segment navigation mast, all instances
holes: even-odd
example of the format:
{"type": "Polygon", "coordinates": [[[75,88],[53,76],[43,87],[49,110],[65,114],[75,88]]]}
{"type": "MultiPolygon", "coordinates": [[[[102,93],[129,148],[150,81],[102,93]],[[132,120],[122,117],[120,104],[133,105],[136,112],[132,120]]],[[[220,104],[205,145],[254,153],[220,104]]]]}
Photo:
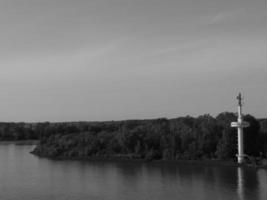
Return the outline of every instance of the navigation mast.
{"type": "Polygon", "coordinates": [[[238,150],[237,159],[239,164],[245,163],[244,162],[244,158],[245,156],[244,151],[243,134],[243,128],[249,127],[249,123],[245,121],[243,121],[242,106],[242,101],[243,99],[241,93],[239,93],[238,97],[237,95],[238,105],[238,117],[237,122],[233,122],[231,123],[231,127],[236,127],[238,131],[238,150]]]}

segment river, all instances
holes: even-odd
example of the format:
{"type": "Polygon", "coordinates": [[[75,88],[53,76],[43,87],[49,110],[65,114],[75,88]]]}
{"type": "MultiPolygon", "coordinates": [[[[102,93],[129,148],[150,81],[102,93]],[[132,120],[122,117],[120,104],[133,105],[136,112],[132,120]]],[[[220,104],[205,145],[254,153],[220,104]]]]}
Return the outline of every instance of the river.
{"type": "Polygon", "coordinates": [[[40,158],[29,153],[34,147],[33,145],[0,144],[0,199],[3,200],[113,200],[202,200],[217,199],[226,200],[236,199],[245,200],[250,199],[255,200],[262,199],[267,199],[267,170],[263,169],[209,166],[205,166],[189,164],[173,164],[122,162],[63,161],[58,161],[40,158]]]}

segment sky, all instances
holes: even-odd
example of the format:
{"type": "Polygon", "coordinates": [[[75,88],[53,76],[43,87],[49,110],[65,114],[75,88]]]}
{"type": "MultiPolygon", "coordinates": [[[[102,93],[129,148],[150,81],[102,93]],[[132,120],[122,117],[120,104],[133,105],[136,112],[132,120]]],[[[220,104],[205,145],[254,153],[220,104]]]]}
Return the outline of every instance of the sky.
{"type": "Polygon", "coordinates": [[[208,113],[215,116],[224,111],[236,112],[237,102],[235,98],[240,91],[244,94],[244,112],[259,118],[267,117],[267,1],[248,0],[110,0],[0,0],[0,121],[23,121],[27,122],[50,121],[92,121],[157,118],[162,117],[171,118],[188,115],[196,116],[208,113]]]}

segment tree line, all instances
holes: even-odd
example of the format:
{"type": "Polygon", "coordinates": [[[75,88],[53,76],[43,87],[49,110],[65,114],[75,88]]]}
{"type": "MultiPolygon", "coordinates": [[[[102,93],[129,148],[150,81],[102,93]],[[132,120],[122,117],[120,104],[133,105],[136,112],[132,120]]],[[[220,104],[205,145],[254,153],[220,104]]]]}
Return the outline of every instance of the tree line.
{"type": "MultiPolygon", "coordinates": [[[[229,126],[232,121],[236,121],[237,117],[234,113],[225,112],[220,114],[215,118],[209,115],[203,115],[196,118],[188,116],[173,119],[135,120],[100,122],[53,123],[48,123],[36,124],[32,130],[39,137],[40,141],[36,147],[34,153],[41,156],[53,157],[76,158],[108,158],[154,160],[158,159],[167,160],[194,160],[217,159],[235,159],[237,152],[237,133],[236,129],[229,126]]],[[[244,137],[245,153],[252,156],[266,156],[267,152],[267,120],[262,119],[258,120],[250,115],[245,115],[244,119],[250,123],[250,126],[244,130],[244,137]]]]}

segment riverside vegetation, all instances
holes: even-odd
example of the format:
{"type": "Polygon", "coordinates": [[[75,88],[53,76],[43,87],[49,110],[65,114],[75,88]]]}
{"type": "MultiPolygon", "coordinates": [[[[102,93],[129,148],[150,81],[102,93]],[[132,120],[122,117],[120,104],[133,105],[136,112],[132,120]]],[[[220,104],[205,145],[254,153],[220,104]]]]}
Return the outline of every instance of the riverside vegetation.
{"type": "MultiPolygon", "coordinates": [[[[220,114],[215,118],[209,115],[203,115],[196,118],[188,116],[171,119],[136,120],[97,122],[36,123],[0,123],[0,136],[1,140],[16,140],[39,139],[39,142],[33,152],[36,155],[53,158],[83,158],[106,159],[149,160],[199,160],[222,159],[230,160],[235,159],[236,151],[237,136],[236,129],[230,127],[230,123],[236,120],[236,115],[233,113],[225,112],[220,114]]],[[[267,156],[267,120],[263,119],[259,120],[250,115],[245,115],[244,119],[250,123],[250,127],[244,130],[244,142],[246,154],[254,156],[267,156]]]]}

